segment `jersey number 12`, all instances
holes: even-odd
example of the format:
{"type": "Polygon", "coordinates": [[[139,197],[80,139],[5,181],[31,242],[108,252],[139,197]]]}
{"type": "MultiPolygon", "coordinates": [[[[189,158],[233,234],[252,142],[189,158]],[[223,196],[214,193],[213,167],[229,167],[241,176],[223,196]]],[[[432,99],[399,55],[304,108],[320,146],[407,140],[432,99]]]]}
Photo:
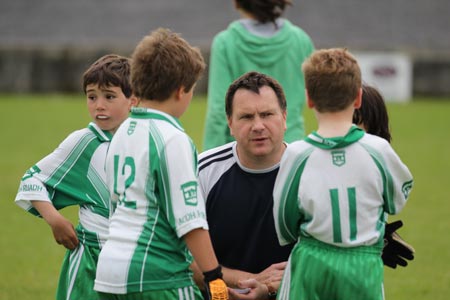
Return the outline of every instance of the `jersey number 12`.
{"type": "MultiPolygon", "coordinates": [[[[120,169],[120,159],[119,155],[114,155],[114,193],[119,196],[119,204],[132,209],[136,209],[136,201],[129,200],[126,195],[127,189],[131,186],[135,179],[136,169],[134,159],[131,157],[127,156],[122,164],[120,169]],[[119,176],[121,180],[127,173],[123,188],[121,187],[118,188],[119,176]]],[[[122,180],[119,182],[123,182],[122,180]]]]}

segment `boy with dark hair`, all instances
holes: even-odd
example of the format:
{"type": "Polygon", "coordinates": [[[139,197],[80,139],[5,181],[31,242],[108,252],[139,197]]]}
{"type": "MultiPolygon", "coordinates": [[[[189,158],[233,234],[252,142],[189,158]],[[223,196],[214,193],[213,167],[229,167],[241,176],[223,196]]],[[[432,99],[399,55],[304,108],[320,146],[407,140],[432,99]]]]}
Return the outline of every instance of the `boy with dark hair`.
{"type": "Polygon", "coordinates": [[[56,299],[60,300],[73,299],[98,299],[98,295],[93,289],[98,255],[108,233],[109,201],[109,193],[106,187],[106,177],[104,165],[107,150],[113,134],[119,126],[127,117],[130,109],[134,102],[129,81],[130,73],[129,58],[111,54],[102,57],[89,67],[83,75],[83,90],[86,94],[88,110],[93,121],[86,128],[73,132],[61,143],[57,149],[30,168],[23,177],[15,201],[19,206],[36,215],[42,216],[52,229],[56,242],[67,248],[61,271],[56,299]],[[60,214],[58,210],[71,205],[79,205],[79,223],[75,230],[69,220],[60,214]]]}
{"type": "Polygon", "coordinates": [[[377,89],[367,84],[362,84],[362,102],[360,107],[355,110],[353,117],[353,123],[364,129],[368,133],[381,137],[390,142],[392,138],[389,126],[389,118],[385,102],[382,96],[377,89]]]}
{"type": "MultiPolygon", "coordinates": [[[[368,133],[381,137],[390,143],[392,139],[390,129],[388,113],[384,98],[376,88],[367,84],[362,84],[362,102],[360,107],[354,111],[353,118],[353,123],[357,125],[368,133]]],[[[400,219],[394,222],[386,224],[385,237],[385,245],[382,254],[383,263],[391,268],[395,268],[399,265],[404,267],[408,264],[407,260],[413,260],[415,251],[413,247],[403,240],[396,231],[404,225],[400,219]]]]}
{"type": "Polygon", "coordinates": [[[354,110],[360,107],[362,94],[360,69],[355,58],[346,49],[329,49],[314,52],[302,65],[305,76],[307,105],[314,110],[319,128],[304,140],[290,144],[283,155],[274,189],[274,215],[276,230],[281,245],[299,240],[291,253],[277,299],[383,299],[383,264],[381,256],[385,226],[385,214],[397,214],[405,205],[413,182],[411,174],[385,139],[366,133],[351,122],[354,110]]]}
{"type": "Polygon", "coordinates": [[[99,257],[95,289],[101,293],[103,299],[156,299],[160,300],[179,299],[203,299],[194,282],[189,268],[193,256],[203,274],[206,288],[211,299],[227,299],[228,293],[209,236],[203,198],[198,190],[197,169],[197,154],[193,142],[184,131],[178,119],[182,116],[192,100],[195,84],[203,72],[205,65],[199,50],[191,46],[178,35],[166,29],[158,29],[142,39],[133,53],[131,78],[133,90],[138,100],[138,106],[132,109],[131,115],[119,128],[108,152],[106,163],[107,181],[113,204],[117,206],[111,218],[109,237],[99,257]]]}

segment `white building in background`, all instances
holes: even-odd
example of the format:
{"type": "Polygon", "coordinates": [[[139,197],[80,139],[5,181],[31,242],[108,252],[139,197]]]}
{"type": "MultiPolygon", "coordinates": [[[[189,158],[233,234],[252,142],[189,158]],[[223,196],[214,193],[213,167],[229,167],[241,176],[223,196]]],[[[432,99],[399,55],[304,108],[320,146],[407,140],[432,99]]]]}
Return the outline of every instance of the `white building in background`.
{"type": "Polygon", "coordinates": [[[359,52],[354,53],[360,65],[362,74],[363,81],[377,88],[388,102],[407,102],[411,100],[413,93],[413,85],[412,62],[409,56],[403,53],[387,52],[359,52]]]}

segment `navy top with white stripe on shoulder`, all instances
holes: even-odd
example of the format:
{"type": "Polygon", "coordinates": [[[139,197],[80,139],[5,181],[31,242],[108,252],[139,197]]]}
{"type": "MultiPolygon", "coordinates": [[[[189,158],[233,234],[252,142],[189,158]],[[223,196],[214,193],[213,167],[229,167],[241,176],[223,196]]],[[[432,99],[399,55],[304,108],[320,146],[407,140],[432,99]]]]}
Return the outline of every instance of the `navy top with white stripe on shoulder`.
{"type": "Polygon", "coordinates": [[[265,170],[252,170],[241,165],[236,152],[236,142],[232,142],[225,145],[206,151],[199,155],[199,182],[206,204],[206,211],[212,243],[220,264],[226,267],[253,273],[258,273],[275,263],[286,261],[294,244],[281,247],[278,242],[273,219],[273,188],[279,168],[279,163],[265,170]]]}

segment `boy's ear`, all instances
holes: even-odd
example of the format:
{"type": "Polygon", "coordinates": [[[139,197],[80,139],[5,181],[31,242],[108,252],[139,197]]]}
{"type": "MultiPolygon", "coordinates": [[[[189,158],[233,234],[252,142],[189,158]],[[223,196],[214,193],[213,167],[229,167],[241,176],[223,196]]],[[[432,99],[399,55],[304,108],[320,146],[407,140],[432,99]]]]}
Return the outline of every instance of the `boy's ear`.
{"type": "Polygon", "coordinates": [[[177,100],[181,99],[186,92],[185,93],[185,88],[184,86],[180,86],[175,92],[175,97],[177,100]]]}
{"type": "Polygon", "coordinates": [[[305,91],[307,103],[308,108],[312,109],[314,107],[314,103],[309,96],[308,90],[306,88],[305,91]]]}
{"type": "Polygon", "coordinates": [[[137,97],[133,95],[130,98],[130,107],[134,107],[138,105],[139,101],[137,97]]]}
{"type": "Polygon", "coordinates": [[[353,106],[354,106],[355,109],[359,109],[361,107],[362,103],[362,89],[361,87],[358,91],[358,93],[353,106]]]}

